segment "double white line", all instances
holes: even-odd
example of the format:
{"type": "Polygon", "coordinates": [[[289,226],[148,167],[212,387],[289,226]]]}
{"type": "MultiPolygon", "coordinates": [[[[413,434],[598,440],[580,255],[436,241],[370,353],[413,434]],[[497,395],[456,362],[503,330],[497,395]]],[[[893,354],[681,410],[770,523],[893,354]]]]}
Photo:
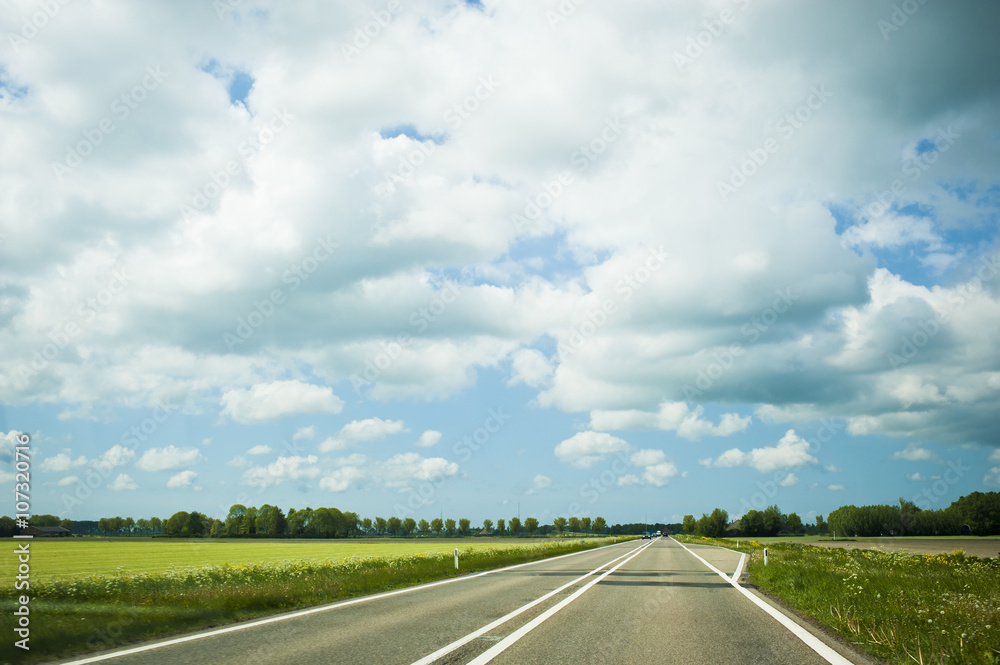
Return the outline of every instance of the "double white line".
{"type": "Polygon", "coordinates": [[[416,661],[411,665],[428,665],[519,615],[578,583],[615,562],[620,562],[572,594],[537,617],[512,633],[472,661],[467,665],[485,665],[501,653],[562,609],[578,598],[584,593],[619,568],[638,555],[656,541],[652,541],[606,563],[523,606],[467,635],[416,661]]]}

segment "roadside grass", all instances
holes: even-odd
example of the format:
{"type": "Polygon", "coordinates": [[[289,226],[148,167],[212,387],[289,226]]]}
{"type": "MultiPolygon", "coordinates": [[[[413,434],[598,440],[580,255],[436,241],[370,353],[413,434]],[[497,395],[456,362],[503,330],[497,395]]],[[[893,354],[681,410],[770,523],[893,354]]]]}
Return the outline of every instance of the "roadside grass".
{"type": "Polygon", "coordinates": [[[958,550],[948,555],[915,555],[900,551],[887,552],[865,549],[835,549],[796,543],[767,542],[769,565],[763,563],[764,542],[753,540],[724,540],[680,536],[682,542],[722,546],[748,553],[750,582],[841,634],[845,639],[892,663],[935,663],[993,665],[1000,663],[1000,558],[973,558],[958,550]]]}
{"type": "Polygon", "coordinates": [[[223,564],[161,572],[118,572],[39,582],[32,577],[30,591],[14,592],[13,586],[0,592],[0,632],[14,636],[16,593],[30,594],[30,652],[14,647],[12,637],[0,643],[0,663],[28,663],[116,647],[142,641],[341,600],[599,547],[624,538],[590,538],[459,548],[460,571],[454,568],[453,542],[447,552],[402,553],[390,555],[236,564],[223,564]]]}

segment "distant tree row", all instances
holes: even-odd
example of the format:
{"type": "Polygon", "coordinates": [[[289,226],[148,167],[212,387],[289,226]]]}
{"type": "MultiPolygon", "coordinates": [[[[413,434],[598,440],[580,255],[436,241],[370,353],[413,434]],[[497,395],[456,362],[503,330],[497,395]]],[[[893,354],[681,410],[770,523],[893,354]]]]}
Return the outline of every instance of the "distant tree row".
{"type": "Polygon", "coordinates": [[[830,532],[839,536],[877,537],[882,536],[898,536],[975,535],[1000,535],[1000,492],[974,492],[969,495],[961,497],[946,508],[936,510],[922,509],[913,502],[900,498],[898,505],[844,506],[830,513],[828,519],[830,532]]]}

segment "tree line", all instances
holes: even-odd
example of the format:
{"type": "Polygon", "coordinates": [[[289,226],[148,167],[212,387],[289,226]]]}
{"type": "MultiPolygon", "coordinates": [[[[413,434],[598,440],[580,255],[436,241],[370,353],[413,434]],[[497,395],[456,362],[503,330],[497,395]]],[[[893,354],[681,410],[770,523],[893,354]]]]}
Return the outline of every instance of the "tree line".
{"type": "Polygon", "coordinates": [[[844,506],[830,513],[828,518],[830,532],[840,536],[876,537],[881,536],[1000,535],[1000,492],[977,492],[959,498],[947,507],[937,510],[920,508],[913,502],[900,498],[898,505],[844,506]]]}

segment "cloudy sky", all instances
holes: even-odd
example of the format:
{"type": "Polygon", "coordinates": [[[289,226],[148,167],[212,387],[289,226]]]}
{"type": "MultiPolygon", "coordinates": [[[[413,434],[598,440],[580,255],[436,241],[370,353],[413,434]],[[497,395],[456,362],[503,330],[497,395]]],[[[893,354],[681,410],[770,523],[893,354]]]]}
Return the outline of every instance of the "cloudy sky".
{"type": "Polygon", "coordinates": [[[183,508],[223,517],[230,505],[335,506],[368,516],[496,518],[599,514],[611,521],[670,521],[722,507],[734,515],[773,503],[807,517],[845,505],[915,499],[924,507],[943,507],[962,494],[1000,488],[1000,77],[996,3],[736,0],[601,3],[564,0],[273,2],[254,0],[158,2],[3,0],[0,9],[0,423],[6,483],[16,433],[32,436],[32,511],[86,520],[114,514],[164,517],[183,508]]]}

